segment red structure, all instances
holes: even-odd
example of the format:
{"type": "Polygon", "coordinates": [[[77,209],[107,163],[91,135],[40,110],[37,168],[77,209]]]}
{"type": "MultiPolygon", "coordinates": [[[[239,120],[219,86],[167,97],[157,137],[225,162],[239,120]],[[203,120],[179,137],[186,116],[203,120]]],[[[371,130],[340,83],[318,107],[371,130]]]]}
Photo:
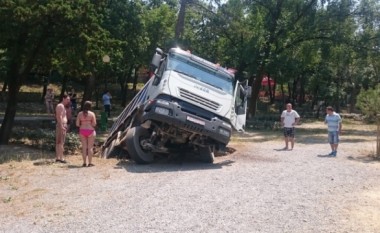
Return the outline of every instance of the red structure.
{"type": "Polygon", "coordinates": [[[268,86],[270,86],[272,89],[275,84],[275,81],[272,79],[266,76],[265,75],[261,83],[262,88],[263,87],[268,86]]]}

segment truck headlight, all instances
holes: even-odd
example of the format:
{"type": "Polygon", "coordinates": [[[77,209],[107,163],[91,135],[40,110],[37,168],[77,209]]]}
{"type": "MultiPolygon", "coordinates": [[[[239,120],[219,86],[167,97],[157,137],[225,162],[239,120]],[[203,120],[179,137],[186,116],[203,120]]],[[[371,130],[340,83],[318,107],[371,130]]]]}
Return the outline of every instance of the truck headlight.
{"type": "Polygon", "coordinates": [[[155,110],[156,113],[163,115],[169,115],[170,112],[169,109],[160,107],[156,107],[155,110]]]}
{"type": "Polygon", "coordinates": [[[223,136],[230,137],[230,132],[229,131],[222,128],[219,128],[219,133],[223,135],[223,136]]]}
{"type": "Polygon", "coordinates": [[[164,105],[169,106],[170,104],[168,101],[160,99],[157,99],[157,103],[164,105]]]}

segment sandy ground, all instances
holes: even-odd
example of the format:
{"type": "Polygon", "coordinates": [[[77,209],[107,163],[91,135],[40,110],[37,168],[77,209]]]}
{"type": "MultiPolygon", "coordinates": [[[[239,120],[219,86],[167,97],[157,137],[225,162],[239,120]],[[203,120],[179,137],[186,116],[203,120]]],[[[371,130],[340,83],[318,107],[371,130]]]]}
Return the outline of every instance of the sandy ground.
{"type": "Polygon", "coordinates": [[[250,132],[235,137],[229,145],[236,152],[222,157],[217,157],[214,164],[204,164],[188,158],[173,160],[161,159],[150,165],[137,165],[130,161],[95,158],[95,167],[82,168],[80,155],[67,156],[68,164],[57,164],[47,160],[30,160],[0,164],[0,232],[380,232],[380,162],[368,156],[375,151],[375,134],[372,127],[359,124],[347,126],[343,135],[337,158],[319,157],[330,152],[322,124],[314,123],[300,125],[295,149],[291,151],[281,151],[283,144],[279,133],[250,132]],[[321,133],[308,133],[307,129],[312,129],[316,132],[320,129],[321,133]]]}

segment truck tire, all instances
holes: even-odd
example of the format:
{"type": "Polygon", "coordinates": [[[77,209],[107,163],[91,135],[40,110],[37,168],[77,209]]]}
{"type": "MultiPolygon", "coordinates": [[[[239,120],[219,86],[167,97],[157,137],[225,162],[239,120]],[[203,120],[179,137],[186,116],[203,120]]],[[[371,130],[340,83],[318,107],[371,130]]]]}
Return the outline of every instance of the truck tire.
{"type": "Polygon", "coordinates": [[[199,147],[200,160],[203,162],[208,163],[213,163],[214,161],[214,153],[211,146],[207,146],[205,147],[199,147]]]}
{"type": "Polygon", "coordinates": [[[142,149],[140,142],[141,140],[150,136],[147,129],[144,128],[140,126],[136,126],[129,129],[126,136],[126,143],[128,152],[131,158],[138,164],[147,164],[153,162],[154,158],[153,153],[142,149]]]}

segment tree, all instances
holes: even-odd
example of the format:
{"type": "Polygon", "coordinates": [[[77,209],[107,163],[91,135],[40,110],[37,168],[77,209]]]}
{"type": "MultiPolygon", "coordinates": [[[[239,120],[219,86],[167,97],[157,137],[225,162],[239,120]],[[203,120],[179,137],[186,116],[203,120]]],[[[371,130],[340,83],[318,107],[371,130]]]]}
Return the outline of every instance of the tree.
{"type": "MultiPolygon", "coordinates": [[[[108,49],[111,57],[111,62],[108,67],[102,67],[105,68],[111,68],[107,74],[118,78],[114,79],[119,83],[122,95],[122,106],[126,105],[128,90],[128,83],[131,79],[132,74],[136,66],[138,67],[141,63],[141,53],[146,50],[148,40],[145,29],[142,15],[144,15],[144,8],[141,1],[109,1],[107,12],[103,26],[109,33],[112,40],[112,45],[110,45],[108,49]]],[[[104,80],[106,86],[108,81],[111,81],[108,76],[108,80],[104,80]]]]}
{"type": "Polygon", "coordinates": [[[100,11],[103,1],[97,1],[97,3],[93,3],[89,0],[77,0],[53,2],[49,1],[27,1],[5,0],[0,2],[0,31],[2,31],[2,35],[0,39],[0,49],[5,51],[0,55],[6,59],[6,81],[8,84],[8,101],[5,113],[4,120],[0,129],[0,144],[7,144],[9,140],[17,108],[18,96],[20,87],[26,80],[33,67],[54,58],[56,62],[52,61],[52,65],[56,64],[64,70],[78,73],[83,71],[89,60],[92,56],[92,49],[93,45],[99,43],[94,35],[101,35],[98,21],[101,19],[100,11]]]}
{"type": "Polygon", "coordinates": [[[364,114],[372,118],[376,119],[377,125],[377,139],[376,156],[380,158],[380,84],[377,85],[377,86],[371,89],[365,90],[361,90],[357,98],[357,106],[362,110],[364,114]]]}
{"type": "Polygon", "coordinates": [[[135,87],[137,80],[136,71],[142,66],[148,64],[156,46],[166,50],[170,47],[179,45],[207,59],[238,70],[236,77],[241,80],[248,77],[253,90],[249,108],[251,115],[255,114],[261,82],[264,75],[269,75],[276,80],[285,95],[285,88],[291,101],[298,100],[303,101],[306,95],[313,96],[313,106],[320,100],[333,104],[339,109],[347,100],[353,110],[356,96],[361,88],[366,89],[380,83],[380,3],[376,0],[229,0],[138,0],[134,1],[84,0],[53,1],[39,0],[24,1],[14,0],[1,0],[0,5],[0,81],[4,82],[3,91],[8,88],[8,102],[3,123],[0,129],[0,145],[8,142],[16,111],[18,91],[31,72],[36,72],[46,75],[52,70],[57,70],[63,77],[61,94],[65,91],[65,80],[71,78],[84,79],[87,83],[83,100],[91,99],[97,81],[104,81],[104,85],[113,78],[119,82],[125,106],[129,83],[133,82],[135,87]],[[106,67],[101,58],[107,53],[111,58],[111,62],[106,67]],[[104,77],[106,69],[110,77],[104,77]]]}
{"type": "Polygon", "coordinates": [[[187,5],[192,3],[193,0],[180,0],[180,7],[177,19],[175,31],[175,39],[177,40],[182,39],[184,31],[185,23],[185,18],[187,5]]]}

